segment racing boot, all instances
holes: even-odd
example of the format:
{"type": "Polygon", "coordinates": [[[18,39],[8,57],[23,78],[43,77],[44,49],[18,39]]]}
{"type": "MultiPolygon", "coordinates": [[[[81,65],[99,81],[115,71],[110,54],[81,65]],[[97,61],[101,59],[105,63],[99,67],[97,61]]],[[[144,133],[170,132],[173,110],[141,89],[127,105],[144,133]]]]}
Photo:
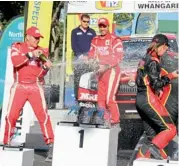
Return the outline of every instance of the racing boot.
{"type": "Polygon", "coordinates": [[[161,152],[159,148],[155,145],[154,144],[150,144],[149,146],[148,144],[149,150],[151,154],[155,159],[162,160],[164,159],[161,154],[161,152]]]}
{"type": "Polygon", "coordinates": [[[117,129],[118,133],[121,131],[120,124],[121,123],[112,123],[111,126],[111,128],[113,128],[117,129]]]}
{"type": "Polygon", "coordinates": [[[78,102],[79,101],[75,101],[75,104],[71,107],[69,113],[68,111],[68,115],[72,113],[76,114],[76,116],[81,108],[78,102]]]}
{"type": "Polygon", "coordinates": [[[47,146],[49,146],[49,149],[47,153],[47,157],[45,161],[47,162],[51,162],[53,157],[53,143],[51,143],[47,146]]]}
{"type": "Polygon", "coordinates": [[[172,155],[172,159],[176,161],[178,161],[179,159],[179,152],[177,148],[172,155]]]}
{"type": "Polygon", "coordinates": [[[137,154],[136,159],[141,158],[150,158],[151,154],[149,150],[149,148],[147,144],[145,142],[139,149],[138,153],[137,154]]]}
{"type": "Polygon", "coordinates": [[[93,124],[100,125],[104,125],[104,111],[106,111],[102,108],[99,108],[95,114],[93,120],[93,124]]]}

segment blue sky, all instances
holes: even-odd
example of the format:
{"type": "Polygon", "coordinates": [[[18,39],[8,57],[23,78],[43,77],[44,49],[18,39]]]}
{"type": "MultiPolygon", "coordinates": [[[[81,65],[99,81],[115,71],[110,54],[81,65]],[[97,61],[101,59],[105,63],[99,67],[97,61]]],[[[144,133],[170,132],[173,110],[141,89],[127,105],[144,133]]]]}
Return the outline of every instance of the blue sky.
{"type": "Polygon", "coordinates": [[[178,13],[177,12],[171,13],[167,12],[169,13],[158,13],[158,19],[161,20],[178,20],[178,13]]]}

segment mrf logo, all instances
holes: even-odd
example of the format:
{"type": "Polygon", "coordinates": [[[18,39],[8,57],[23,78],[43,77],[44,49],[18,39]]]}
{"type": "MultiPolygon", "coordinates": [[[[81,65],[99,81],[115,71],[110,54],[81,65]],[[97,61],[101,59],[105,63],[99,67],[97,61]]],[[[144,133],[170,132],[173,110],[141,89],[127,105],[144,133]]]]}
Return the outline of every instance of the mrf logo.
{"type": "Polygon", "coordinates": [[[96,4],[96,9],[101,10],[118,10],[122,8],[122,1],[97,1],[96,4]]]}
{"type": "Polygon", "coordinates": [[[97,101],[97,93],[96,95],[85,93],[80,93],[80,95],[79,100],[92,101],[97,101]]]}

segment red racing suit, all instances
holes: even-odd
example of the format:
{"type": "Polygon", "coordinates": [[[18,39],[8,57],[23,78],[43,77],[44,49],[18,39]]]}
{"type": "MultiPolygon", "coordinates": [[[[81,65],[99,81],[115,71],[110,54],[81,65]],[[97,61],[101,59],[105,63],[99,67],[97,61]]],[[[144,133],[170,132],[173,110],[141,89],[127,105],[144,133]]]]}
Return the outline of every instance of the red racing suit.
{"type": "Polygon", "coordinates": [[[93,38],[89,54],[89,58],[93,58],[97,60],[98,61],[100,65],[109,65],[110,67],[104,73],[99,76],[98,81],[98,105],[100,109],[104,109],[105,110],[104,119],[107,119],[108,117],[107,111],[109,111],[111,118],[111,122],[112,124],[119,123],[120,119],[120,115],[119,111],[118,106],[115,100],[116,91],[117,91],[120,79],[120,69],[119,64],[121,61],[123,57],[123,46],[121,41],[120,38],[116,37],[116,36],[109,33],[104,37],[102,39],[101,36],[97,36],[93,38]]]}
{"type": "Polygon", "coordinates": [[[13,130],[16,124],[16,120],[17,120],[23,107],[27,100],[28,101],[29,101],[40,124],[40,125],[46,144],[52,143],[54,141],[54,137],[50,119],[49,115],[47,113],[46,101],[45,100],[43,88],[42,89],[43,78],[47,71],[44,67],[44,65],[39,59],[35,58],[33,58],[32,53],[35,49],[42,50],[43,54],[47,56],[48,56],[48,50],[40,47],[35,48],[31,47],[27,47],[29,46],[24,42],[25,43],[15,43],[12,45],[11,52],[11,57],[12,63],[14,67],[14,83],[11,88],[10,95],[10,97],[8,107],[8,112],[6,118],[6,123],[5,128],[4,139],[3,143],[5,144],[9,144],[10,143],[10,139],[13,134],[13,130]]]}

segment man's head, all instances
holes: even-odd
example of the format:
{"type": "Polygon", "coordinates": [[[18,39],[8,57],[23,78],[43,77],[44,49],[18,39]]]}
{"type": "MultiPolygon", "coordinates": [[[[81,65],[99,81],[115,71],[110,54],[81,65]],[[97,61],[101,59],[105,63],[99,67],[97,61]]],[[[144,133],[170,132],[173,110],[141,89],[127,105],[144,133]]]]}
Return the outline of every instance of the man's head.
{"type": "Polygon", "coordinates": [[[44,38],[43,37],[40,33],[39,29],[36,27],[32,26],[26,30],[26,35],[25,40],[28,44],[29,46],[33,47],[37,47],[40,41],[40,38],[44,38]]]}
{"type": "Polygon", "coordinates": [[[82,14],[81,17],[81,27],[85,29],[87,29],[89,26],[90,20],[90,16],[87,14],[82,14]]]}
{"type": "Polygon", "coordinates": [[[157,52],[158,56],[160,56],[164,55],[164,53],[168,50],[169,46],[169,41],[167,37],[165,35],[161,34],[159,34],[155,35],[152,39],[152,42],[151,47],[148,48],[156,51],[154,52],[157,52]]]}
{"type": "Polygon", "coordinates": [[[102,36],[105,36],[108,32],[109,34],[109,23],[108,19],[104,18],[100,18],[98,21],[98,24],[99,30],[102,36]]]}

